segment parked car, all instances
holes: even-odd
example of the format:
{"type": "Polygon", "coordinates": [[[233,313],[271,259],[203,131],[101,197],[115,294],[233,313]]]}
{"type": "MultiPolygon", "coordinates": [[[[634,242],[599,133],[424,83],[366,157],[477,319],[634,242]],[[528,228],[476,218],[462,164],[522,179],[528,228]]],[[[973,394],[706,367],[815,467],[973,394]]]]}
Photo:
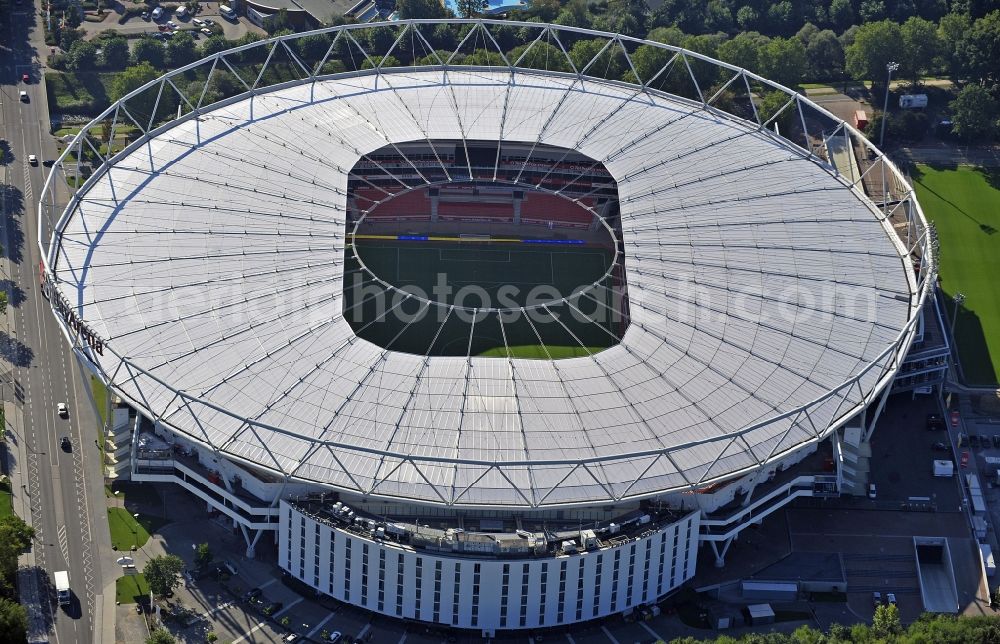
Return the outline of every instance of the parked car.
{"type": "Polygon", "coordinates": [[[206,18],[203,22],[205,26],[209,26],[210,27],[216,24],[214,20],[206,18]]]}
{"type": "Polygon", "coordinates": [[[882,605],[882,594],[878,591],[874,591],[872,594],[873,607],[877,608],[878,606],[882,605]]]}
{"type": "Polygon", "coordinates": [[[149,21],[150,19],[150,14],[147,10],[146,12],[142,12],[141,17],[141,19],[145,21],[149,21]]]}
{"type": "Polygon", "coordinates": [[[893,606],[897,605],[896,597],[894,593],[887,593],[886,595],[886,599],[887,605],[893,605],[893,606]]]}
{"type": "Polygon", "coordinates": [[[939,441],[940,442],[935,442],[932,446],[933,451],[940,451],[945,452],[950,450],[947,444],[939,441]]]}
{"type": "Polygon", "coordinates": [[[205,25],[205,21],[201,19],[197,18],[193,18],[191,21],[195,26],[201,27],[205,25]]]}
{"type": "Polygon", "coordinates": [[[992,443],[994,448],[1000,448],[1000,435],[993,435],[992,438],[992,443]]]}
{"type": "Polygon", "coordinates": [[[167,21],[166,25],[171,29],[175,29],[178,27],[177,24],[172,21],[167,21]]]}
{"type": "Polygon", "coordinates": [[[331,643],[335,643],[341,641],[342,635],[338,630],[328,634],[326,641],[331,643]]]}
{"type": "Polygon", "coordinates": [[[206,27],[203,27],[198,31],[202,34],[209,37],[213,35],[213,34],[212,30],[206,27]]]}
{"type": "Polygon", "coordinates": [[[868,487],[868,496],[871,500],[876,498],[876,486],[874,483],[870,483],[868,487]]]}
{"type": "Polygon", "coordinates": [[[944,430],[946,427],[944,420],[939,414],[928,414],[926,418],[926,430],[944,430]]]}

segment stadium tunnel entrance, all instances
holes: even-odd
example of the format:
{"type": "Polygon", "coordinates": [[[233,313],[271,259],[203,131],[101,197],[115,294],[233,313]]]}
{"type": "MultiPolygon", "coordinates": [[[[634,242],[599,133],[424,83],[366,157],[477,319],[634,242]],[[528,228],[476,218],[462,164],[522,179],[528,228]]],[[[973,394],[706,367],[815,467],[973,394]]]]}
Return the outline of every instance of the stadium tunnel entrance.
{"type": "Polygon", "coordinates": [[[361,158],[349,175],[347,241],[345,252],[344,315],[358,336],[391,350],[421,355],[519,357],[545,359],[586,356],[617,344],[628,326],[628,303],[616,184],[602,164],[576,152],[550,146],[504,142],[423,141],[389,146],[361,158]]]}

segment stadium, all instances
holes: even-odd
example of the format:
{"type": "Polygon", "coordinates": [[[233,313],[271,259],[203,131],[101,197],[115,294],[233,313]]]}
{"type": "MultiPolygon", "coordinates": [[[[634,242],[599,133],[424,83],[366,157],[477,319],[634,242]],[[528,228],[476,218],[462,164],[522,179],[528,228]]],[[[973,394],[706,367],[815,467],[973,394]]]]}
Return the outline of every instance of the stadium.
{"type": "Polygon", "coordinates": [[[860,133],[800,95],[742,69],[667,45],[581,29],[533,23],[450,20],[342,26],[245,45],[179,69],[136,89],[83,129],[53,168],[42,196],[43,286],[77,356],[121,401],[110,411],[108,477],[176,483],[246,537],[248,557],[267,550],[289,574],[325,595],[389,616],[481,632],[560,626],[637,610],[672,593],[695,575],[698,555],[710,548],[719,566],[738,532],[796,498],[858,493],[867,483],[847,453],[868,437],[916,336],[934,279],[932,236],[906,179],[860,133]],[[780,108],[766,111],[762,98],[778,93],[780,108]]]}

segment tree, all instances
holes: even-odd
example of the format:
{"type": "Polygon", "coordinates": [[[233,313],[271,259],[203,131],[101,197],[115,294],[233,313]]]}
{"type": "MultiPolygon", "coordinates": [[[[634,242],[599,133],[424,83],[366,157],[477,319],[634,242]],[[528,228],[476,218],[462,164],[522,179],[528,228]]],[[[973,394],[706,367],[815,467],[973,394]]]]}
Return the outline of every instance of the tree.
{"type": "Polygon", "coordinates": [[[836,79],[844,72],[844,51],[840,42],[832,30],[824,30],[817,33],[811,40],[806,49],[809,77],[813,79],[836,79]]]}
{"type": "Polygon", "coordinates": [[[790,34],[793,29],[794,8],[789,0],[783,0],[782,2],[774,3],[767,10],[768,26],[773,33],[784,35],[790,34]]]}
{"type": "Polygon", "coordinates": [[[197,569],[203,569],[210,564],[213,558],[213,554],[208,543],[203,543],[198,545],[195,552],[194,563],[197,569]]]}
{"type": "Polygon", "coordinates": [[[920,78],[930,72],[942,50],[941,44],[936,26],[932,22],[912,15],[900,28],[903,40],[905,66],[914,85],[918,83],[920,78]]]}
{"type": "Polygon", "coordinates": [[[965,38],[971,29],[972,23],[970,16],[964,13],[950,13],[939,19],[938,34],[942,50],[942,57],[947,65],[949,73],[954,77],[960,77],[964,71],[964,62],[961,49],[965,38]]]}
{"type": "Polygon", "coordinates": [[[294,31],[294,26],[289,17],[287,9],[283,8],[276,13],[264,19],[263,24],[264,29],[271,35],[275,35],[278,31],[294,31]]]}
{"type": "Polygon", "coordinates": [[[756,32],[742,32],[732,39],[720,44],[717,52],[720,59],[731,64],[756,72],[760,71],[760,50],[768,43],[770,39],[756,32]]]}
{"type": "Polygon", "coordinates": [[[147,61],[139,64],[128,67],[122,73],[114,75],[111,85],[111,100],[118,101],[131,92],[152,80],[157,78],[157,72],[147,61]]]}
{"type": "Polygon", "coordinates": [[[975,20],[971,28],[959,44],[959,57],[963,64],[967,74],[971,77],[982,82],[994,82],[1000,80],[1000,10],[991,13],[982,18],[975,20]]]}
{"type": "Polygon", "coordinates": [[[129,58],[129,49],[127,40],[121,36],[107,39],[103,42],[101,58],[102,66],[107,69],[116,70],[122,69],[127,65],[129,58]]]}
{"type": "Polygon", "coordinates": [[[17,560],[21,553],[29,547],[35,533],[33,528],[29,526],[21,519],[15,515],[10,515],[0,520],[0,576],[11,578],[15,575],[17,567],[17,560]]]}
{"type": "Polygon", "coordinates": [[[766,123],[771,118],[778,114],[777,118],[767,126],[773,129],[774,123],[778,124],[779,132],[787,137],[789,128],[794,121],[793,117],[796,113],[796,108],[794,103],[785,108],[791,97],[782,91],[772,91],[764,95],[758,107],[758,113],[762,123],[766,123]]]}
{"type": "Polygon", "coordinates": [[[963,88],[955,100],[951,102],[949,106],[952,112],[952,130],[954,134],[968,141],[978,141],[991,139],[997,128],[996,118],[998,111],[998,103],[988,90],[979,85],[971,84],[963,88]]]}
{"type": "Polygon", "coordinates": [[[0,315],[5,314],[7,310],[9,301],[6,291],[0,291],[0,315]]]}
{"type": "Polygon", "coordinates": [[[736,21],[741,30],[748,31],[756,27],[757,22],[759,19],[759,13],[750,6],[746,5],[739,8],[736,14],[736,21]]]}
{"type": "Polygon", "coordinates": [[[189,34],[182,32],[177,34],[167,42],[166,49],[166,62],[168,67],[175,68],[186,65],[197,60],[197,54],[195,42],[189,34]]]}
{"type": "Polygon", "coordinates": [[[59,37],[59,45],[62,50],[68,52],[75,42],[82,39],[84,35],[83,29],[65,28],[61,30],[59,37]]]}
{"type": "Polygon", "coordinates": [[[223,35],[214,35],[203,41],[200,47],[200,57],[207,57],[230,48],[233,46],[223,35]]]}
{"type": "Polygon", "coordinates": [[[307,35],[297,39],[293,43],[304,62],[315,65],[320,61],[330,48],[331,41],[328,35],[323,33],[307,35]]]}
{"type": "Polygon", "coordinates": [[[73,43],[68,53],[68,68],[74,71],[91,71],[96,67],[97,57],[97,51],[95,45],[89,41],[79,40],[73,43]]]}
{"type": "Polygon", "coordinates": [[[886,6],[884,0],[861,0],[859,12],[862,23],[866,23],[878,21],[885,19],[886,15],[886,6]]]}
{"type": "Polygon", "coordinates": [[[897,606],[893,604],[881,605],[876,608],[873,619],[872,628],[873,634],[880,638],[888,638],[902,632],[902,628],[900,620],[897,606]]]}
{"type": "Polygon", "coordinates": [[[448,17],[450,13],[440,1],[436,0],[397,0],[396,5],[396,9],[399,13],[399,19],[422,19],[443,18],[448,17]]]}
{"type": "Polygon", "coordinates": [[[769,79],[789,87],[794,87],[801,82],[806,70],[807,64],[806,49],[799,38],[774,38],[759,51],[761,75],[769,79]]]}
{"type": "Polygon", "coordinates": [[[487,0],[456,0],[456,9],[460,17],[465,18],[469,18],[474,17],[488,8],[487,0]]]}
{"type": "Polygon", "coordinates": [[[161,627],[159,627],[152,631],[145,641],[145,644],[176,644],[176,640],[168,631],[161,627]]]}
{"type": "Polygon", "coordinates": [[[829,11],[829,19],[835,28],[842,31],[854,24],[854,11],[850,0],[832,0],[829,11]]]}
{"type": "Polygon", "coordinates": [[[179,576],[184,567],[183,561],[176,555],[167,554],[155,557],[149,560],[143,568],[143,574],[153,594],[162,597],[169,595],[179,583],[179,576]]]}
{"type": "Polygon", "coordinates": [[[888,62],[901,61],[903,54],[902,38],[899,24],[886,20],[869,23],[860,26],[855,35],[854,42],[846,49],[846,69],[854,78],[869,80],[876,84],[885,82],[888,62]]]}
{"type": "Polygon", "coordinates": [[[143,37],[138,39],[132,49],[131,62],[134,67],[145,62],[155,68],[162,68],[164,65],[164,49],[160,42],[149,37],[143,37]]]}
{"type": "Polygon", "coordinates": [[[21,642],[25,641],[27,626],[27,617],[25,608],[19,604],[9,599],[0,597],[0,641],[7,642],[21,642]]]}
{"type": "MultiPolygon", "coordinates": [[[[623,61],[622,56],[613,54],[620,53],[620,48],[617,52],[609,46],[587,71],[588,75],[610,78],[619,78],[623,70],[623,61]]],[[[575,42],[569,51],[569,55],[578,71],[582,71],[602,50],[607,41],[599,39],[585,39],[575,42]]]]}

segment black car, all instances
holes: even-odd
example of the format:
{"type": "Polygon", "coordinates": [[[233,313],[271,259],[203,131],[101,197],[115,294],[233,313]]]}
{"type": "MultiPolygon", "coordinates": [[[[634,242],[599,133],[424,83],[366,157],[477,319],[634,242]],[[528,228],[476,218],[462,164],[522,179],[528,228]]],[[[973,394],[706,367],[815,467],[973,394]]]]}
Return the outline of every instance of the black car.
{"type": "Polygon", "coordinates": [[[996,448],[1000,448],[1000,435],[993,435],[992,438],[993,447],[996,448]]]}
{"type": "Polygon", "coordinates": [[[926,430],[944,430],[946,427],[944,420],[939,414],[928,414],[926,418],[926,430]]]}
{"type": "Polygon", "coordinates": [[[945,452],[950,450],[947,444],[939,441],[932,445],[932,449],[935,451],[940,451],[945,452]]]}
{"type": "Polygon", "coordinates": [[[71,451],[72,446],[69,438],[65,436],[61,438],[60,444],[62,449],[67,452],[71,451]]]}

